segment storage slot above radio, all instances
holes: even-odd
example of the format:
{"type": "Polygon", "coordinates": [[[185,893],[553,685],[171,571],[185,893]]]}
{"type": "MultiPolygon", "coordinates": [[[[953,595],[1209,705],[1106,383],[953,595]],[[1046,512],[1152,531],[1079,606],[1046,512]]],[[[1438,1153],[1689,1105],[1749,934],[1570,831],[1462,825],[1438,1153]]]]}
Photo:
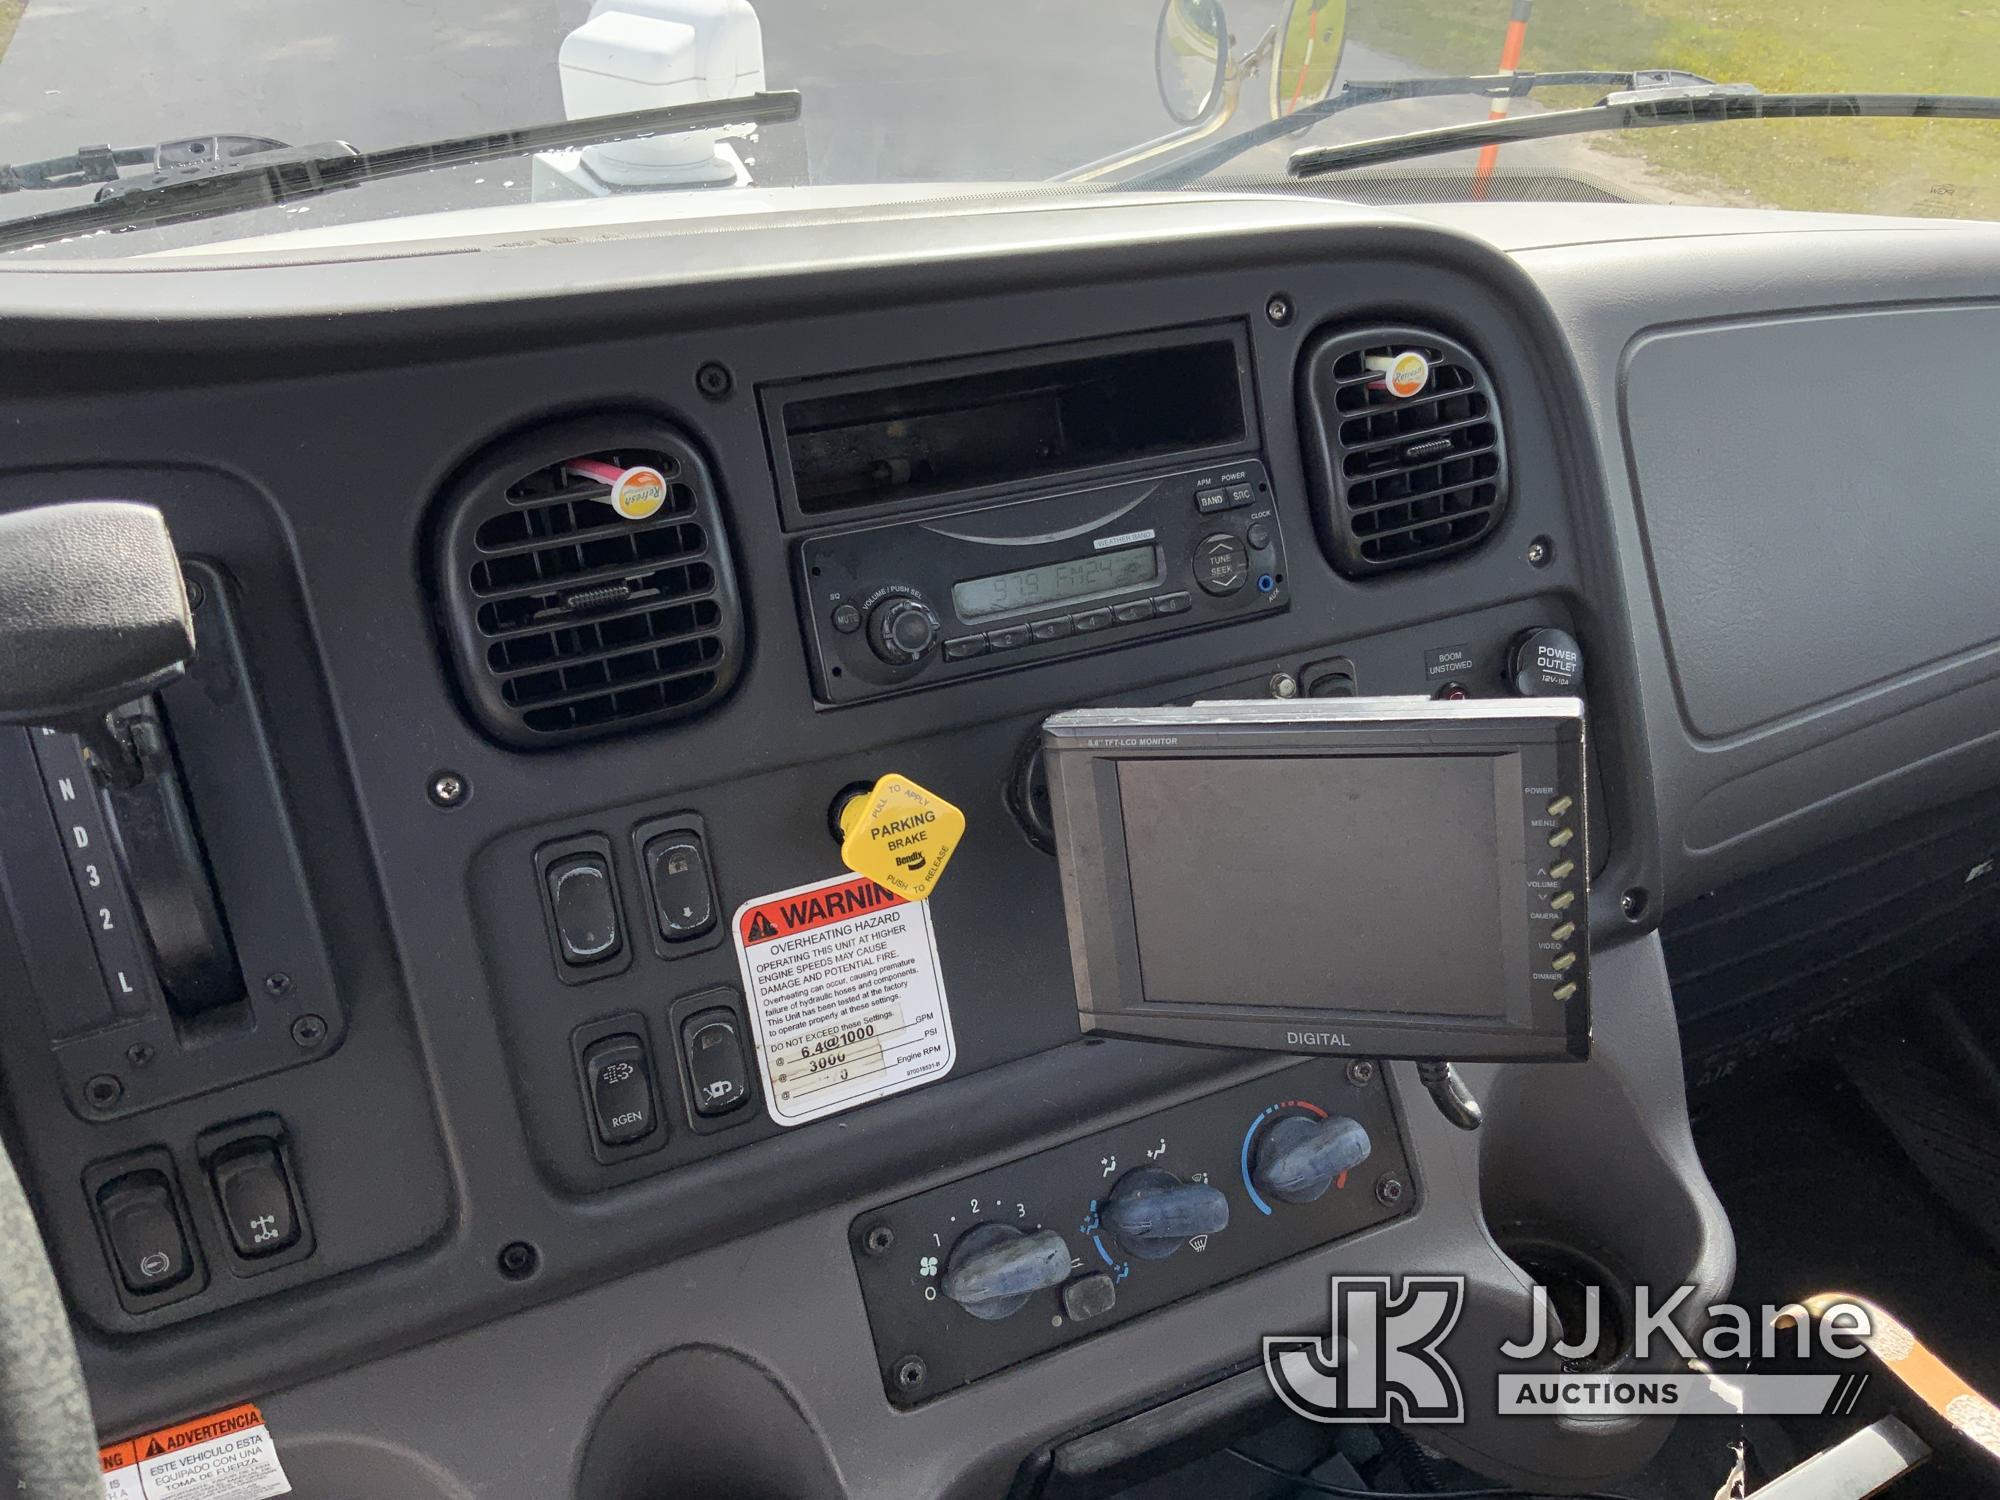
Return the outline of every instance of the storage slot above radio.
{"type": "Polygon", "coordinates": [[[852,512],[1014,486],[1060,474],[1115,469],[1168,456],[1199,455],[1247,444],[1251,421],[1241,332],[1233,324],[1210,327],[767,387],[764,402],[781,488],[802,517],[852,512]]]}

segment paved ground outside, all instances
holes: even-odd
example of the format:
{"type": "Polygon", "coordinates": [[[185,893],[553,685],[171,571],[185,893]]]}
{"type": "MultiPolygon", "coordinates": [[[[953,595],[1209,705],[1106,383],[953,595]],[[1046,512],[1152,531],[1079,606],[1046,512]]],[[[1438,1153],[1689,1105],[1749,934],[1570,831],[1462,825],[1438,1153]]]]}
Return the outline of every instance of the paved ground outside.
{"type": "MultiPolygon", "coordinates": [[[[339,139],[370,148],[561,118],[557,57],[562,37],[588,14],[583,0],[30,0],[0,64],[0,161],[36,159],[95,143],[142,144],[179,135],[245,131],[301,144],[339,139]]],[[[804,91],[808,156],[816,182],[1041,179],[1170,129],[1152,74],[1157,0],[868,0],[760,0],[770,85],[804,91]]],[[[1360,110],[1318,129],[1314,141],[1340,140],[1484,117],[1482,100],[1408,103],[1360,110]]],[[[516,165],[397,188],[394,205],[505,201],[526,195],[526,170],[516,165]]],[[[1351,43],[1341,65],[1342,78],[1394,77],[1423,70],[1351,43]]],[[[52,208],[86,195],[39,193],[0,197],[0,218],[52,208]]],[[[1279,18],[1275,2],[1268,14],[1239,3],[1231,19],[1242,46],[1279,18]]],[[[1613,160],[1569,143],[1510,153],[1564,164],[1613,160]]],[[[1236,128],[1267,118],[1266,87],[1260,79],[1247,88],[1236,128]]],[[[316,222],[366,211],[359,194],[319,203],[316,222]]],[[[237,232],[275,228],[261,213],[237,232]]],[[[1281,151],[1259,163],[1279,170],[1281,151]]]]}

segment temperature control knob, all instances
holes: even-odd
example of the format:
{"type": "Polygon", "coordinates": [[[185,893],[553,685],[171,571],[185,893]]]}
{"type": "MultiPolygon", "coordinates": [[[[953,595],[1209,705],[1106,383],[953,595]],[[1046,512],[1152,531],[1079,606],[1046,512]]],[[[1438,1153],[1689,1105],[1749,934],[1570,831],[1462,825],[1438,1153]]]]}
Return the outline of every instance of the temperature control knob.
{"type": "Polygon", "coordinates": [[[1129,1173],[1118,1182],[1099,1212],[1099,1219],[1123,1252],[1142,1259],[1164,1259],[1178,1250],[1191,1239],[1223,1230],[1229,1222],[1229,1202],[1222,1192],[1208,1184],[1186,1182],[1162,1168],[1146,1167],[1129,1173]]]}
{"type": "Polygon", "coordinates": [[[1250,1179],[1260,1194],[1287,1203],[1302,1204],[1320,1199],[1341,1174],[1363,1163],[1373,1147],[1365,1127],[1349,1117],[1335,1116],[1324,1119],[1295,1115],[1277,1120],[1265,1129],[1256,1145],[1250,1179]]]}
{"type": "Polygon", "coordinates": [[[1046,1229],[1024,1232],[1015,1226],[994,1223],[979,1225],[959,1238],[949,1254],[942,1281],[944,1295],[976,1317],[990,1321],[1006,1318],[1021,1309],[1035,1292],[1062,1284],[1071,1272],[1071,1254],[1060,1233],[1046,1229]]]}
{"type": "Polygon", "coordinates": [[[934,611],[920,599],[904,596],[894,596],[883,601],[871,611],[868,621],[868,638],[871,648],[880,659],[893,665],[908,665],[919,661],[936,648],[940,633],[940,623],[934,611]]]}

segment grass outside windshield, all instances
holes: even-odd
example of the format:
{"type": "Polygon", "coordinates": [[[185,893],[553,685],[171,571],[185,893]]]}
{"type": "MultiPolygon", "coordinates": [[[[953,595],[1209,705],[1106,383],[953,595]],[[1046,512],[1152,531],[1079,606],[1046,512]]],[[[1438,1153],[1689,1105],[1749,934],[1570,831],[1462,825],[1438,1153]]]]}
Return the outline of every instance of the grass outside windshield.
{"type": "MultiPolygon", "coordinates": [[[[2000,4],[1992,0],[1534,0],[1521,66],[1525,70],[1652,67],[1683,69],[1721,82],[1752,82],[1764,91],[2000,93],[2000,4]]],[[[2000,129],[1985,121],[1833,120],[1735,124],[1605,135],[1591,140],[1594,151],[1638,157],[1677,189],[1722,201],[1784,208],[1970,218],[2000,218],[2000,129]]],[[[1494,71],[1514,0],[1351,0],[1349,39],[1433,70],[1474,74],[1494,71]]],[[[1548,91],[1535,97],[1554,108],[1594,102],[1595,93],[1548,91]]]]}

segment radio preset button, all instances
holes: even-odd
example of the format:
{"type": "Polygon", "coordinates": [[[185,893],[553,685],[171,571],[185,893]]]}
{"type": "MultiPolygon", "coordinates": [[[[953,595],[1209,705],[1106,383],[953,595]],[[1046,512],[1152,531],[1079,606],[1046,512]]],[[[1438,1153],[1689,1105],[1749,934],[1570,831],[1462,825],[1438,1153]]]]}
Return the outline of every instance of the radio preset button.
{"type": "Polygon", "coordinates": [[[1064,616],[1031,623],[1030,628],[1032,639],[1037,642],[1053,641],[1067,637],[1073,633],[1074,627],[1069,617],[1064,616]]]}
{"type": "Polygon", "coordinates": [[[1559,880],[1565,879],[1573,873],[1575,868],[1574,861],[1565,859],[1550,869],[1549,873],[1552,878],[1559,880]]]}
{"type": "Polygon", "coordinates": [[[1109,627],[1113,622],[1112,613],[1107,607],[1076,612],[1071,618],[1075,630],[1080,633],[1095,631],[1109,627]]]}
{"type": "Polygon", "coordinates": [[[1136,623],[1152,618],[1155,612],[1154,603],[1149,599],[1122,603],[1112,606],[1112,613],[1115,620],[1121,623],[1136,623]]]}
{"type": "Polygon", "coordinates": [[[966,659],[985,654],[989,647],[986,638],[983,634],[945,640],[942,656],[948,661],[966,659]]]}
{"type": "Polygon", "coordinates": [[[1229,507],[1231,503],[1226,493],[1220,490],[1196,491],[1195,502],[1198,513],[1204,515],[1216,513],[1229,507]]]}
{"type": "Polygon", "coordinates": [[[1028,644],[1031,638],[1029,626],[1017,625],[989,631],[986,638],[990,648],[995,651],[1014,649],[1028,644]]]}
{"type": "Polygon", "coordinates": [[[1198,546],[1194,563],[1195,580],[1204,591],[1219,596],[1232,594],[1240,590],[1248,580],[1248,557],[1242,541],[1228,533],[1217,533],[1204,539],[1198,546]]]}
{"type": "Polygon", "coordinates": [[[1192,605],[1191,595],[1184,592],[1176,592],[1155,597],[1152,601],[1156,615],[1170,615],[1188,611],[1192,605]]]}

